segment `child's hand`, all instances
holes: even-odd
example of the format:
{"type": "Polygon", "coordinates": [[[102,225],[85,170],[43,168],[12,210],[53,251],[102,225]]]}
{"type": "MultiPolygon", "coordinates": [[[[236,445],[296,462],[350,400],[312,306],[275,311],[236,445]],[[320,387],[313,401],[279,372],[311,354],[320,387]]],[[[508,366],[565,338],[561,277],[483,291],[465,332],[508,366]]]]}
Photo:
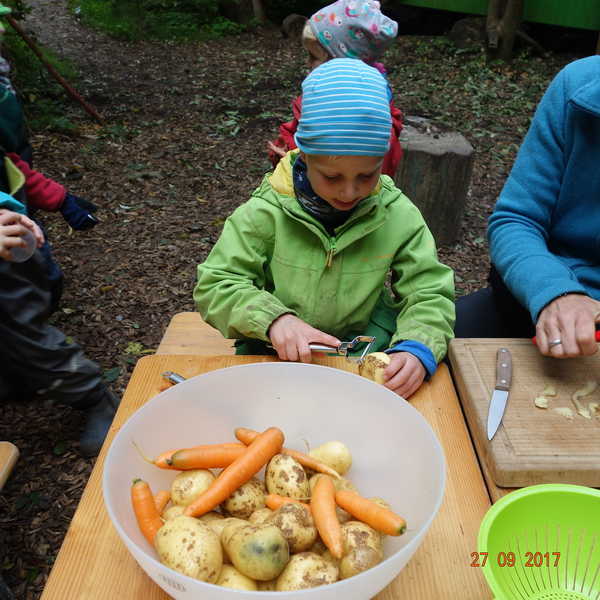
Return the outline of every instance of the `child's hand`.
{"type": "Polygon", "coordinates": [[[23,248],[27,246],[26,242],[22,239],[28,230],[32,232],[36,240],[38,248],[44,241],[43,235],[39,227],[31,220],[27,217],[18,213],[4,209],[0,209],[0,257],[6,260],[12,260],[11,252],[12,248],[19,247],[23,248]]]}
{"type": "Polygon", "coordinates": [[[299,361],[307,363],[311,363],[311,351],[309,347],[309,343],[316,343],[328,345],[336,347],[341,343],[338,339],[315,328],[293,315],[289,314],[285,314],[275,320],[271,325],[268,333],[273,347],[277,352],[278,356],[281,360],[294,361],[299,361]]]}
{"type": "Polygon", "coordinates": [[[22,224],[30,230],[34,236],[36,240],[36,245],[39,249],[43,244],[45,240],[44,235],[40,227],[31,219],[24,215],[20,215],[22,224]]]}
{"type": "Polygon", "coordinates": [[[386,367],[385,372],[386,381],[385,386],[407,400],[422,384],[426,374],[426,370],[420,360],[412,354],[407,352],[397,352],[390,355],[390,364],[386,367]]]}
{"type": "Polygon", "coordinates": [[[268,148],[273,152],[281,157],[285,156],[287,152],[284,148],[277,146],[270,141],[268,141],[267,144],[268,148]]]}

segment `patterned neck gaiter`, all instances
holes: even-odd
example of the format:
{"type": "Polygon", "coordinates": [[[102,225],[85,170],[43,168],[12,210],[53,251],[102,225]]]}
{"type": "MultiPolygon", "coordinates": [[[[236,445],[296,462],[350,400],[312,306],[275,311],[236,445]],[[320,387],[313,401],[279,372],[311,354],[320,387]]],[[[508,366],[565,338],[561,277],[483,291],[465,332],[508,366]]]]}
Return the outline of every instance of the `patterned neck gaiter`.
{"type": "Polygon", "coordinates": [[[333,235],[335,229],[347,221],[354,211],[358,204],[351,209],[346,211],[337,209],[329,204],[314,192],[307,176],[307,168],[305,163],[299,155],[293,166],[293,180],[294,190],[299,203],[305,211],[317,219],[326,229],[329,234],[333,235]]]}

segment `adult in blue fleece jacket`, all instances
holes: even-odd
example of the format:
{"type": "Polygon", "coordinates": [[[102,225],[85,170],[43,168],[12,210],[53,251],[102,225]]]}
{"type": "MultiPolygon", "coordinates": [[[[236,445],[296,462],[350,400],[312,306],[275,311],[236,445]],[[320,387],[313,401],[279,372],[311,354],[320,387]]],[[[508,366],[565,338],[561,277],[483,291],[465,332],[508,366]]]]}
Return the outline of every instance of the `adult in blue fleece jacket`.
{"type": "MultiPolygon", "coordinates": [[[[557,75],[542,98],[512,170],[489,220],[488,233],[492,266],[499,276],[492,280],[492,288],[477,293],[458,305],[457,336],[476,337],[478,332],[465,326],[471,319],[465,316],[465,309],[473,315],[474,301],[487,300],[500,331],[488,332],[492,335],[506,334],[507,320],[524,323],[520,335],[529,336],[534,323],[539,350],[544,354],[561,358],[592,354],[598,349],[594,339],[595,323],[600,316],[600,56],[593,56],[570,63],[557,75]],[[529,322],[522,318],[524,310],[528,312],[529,322]]],[[[474,310],[482,315],[481,305],[474,310]]]]}

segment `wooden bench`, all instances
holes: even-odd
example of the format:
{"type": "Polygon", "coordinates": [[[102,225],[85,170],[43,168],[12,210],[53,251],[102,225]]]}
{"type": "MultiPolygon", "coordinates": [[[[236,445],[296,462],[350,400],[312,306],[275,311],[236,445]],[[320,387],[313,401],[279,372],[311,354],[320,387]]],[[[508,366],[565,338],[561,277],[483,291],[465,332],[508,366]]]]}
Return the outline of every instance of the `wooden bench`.
{"type": "Polygon", "coordinates": [[[236,354],[233,346],[234,340],[225,339],[220,332],[205,322],[197,312],[182,312],[173,316],[155,354],[183,354],[207,356],[212,355],[225,355],[236,354]]]}
{"type": "Polygon", "coordinates": [[[15,465],[19,456],[19,452],[16,446],[10,442],[6,441],[0,441],[0,489],[1,491],[15,465]]]}

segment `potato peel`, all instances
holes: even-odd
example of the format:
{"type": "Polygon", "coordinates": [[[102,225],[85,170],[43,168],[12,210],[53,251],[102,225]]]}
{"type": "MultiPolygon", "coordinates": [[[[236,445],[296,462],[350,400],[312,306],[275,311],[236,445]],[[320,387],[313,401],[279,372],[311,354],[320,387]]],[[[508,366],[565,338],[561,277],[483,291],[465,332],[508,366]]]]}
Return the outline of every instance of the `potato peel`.
{"type": "Polygon", "coordinates": [[[534,403],[537,408],[543,409],[547,409],[548,407],[549,399],[543,396],[539,396],[534,399],[534,403]]]}
{"type": "Polygon", "coordinates": [[[569,420],[573,420],[574,416],[574,414],[571,408],[567,407],[556,407],[552,409],[552,410],[558,414],[568,419],[569,420]]]}
{"type": "Polygon", "coordinates": [[[587,419],[591,419],[591,414],[589,409],[585,407],[579,399],[583,397],[588,396],[596,390],[598,385],[596,381],[592,380],[588,380],[583,387],[575,391],[572,397],[573,404],[575,405],[577,413],[581,416],[587,419]]]}

